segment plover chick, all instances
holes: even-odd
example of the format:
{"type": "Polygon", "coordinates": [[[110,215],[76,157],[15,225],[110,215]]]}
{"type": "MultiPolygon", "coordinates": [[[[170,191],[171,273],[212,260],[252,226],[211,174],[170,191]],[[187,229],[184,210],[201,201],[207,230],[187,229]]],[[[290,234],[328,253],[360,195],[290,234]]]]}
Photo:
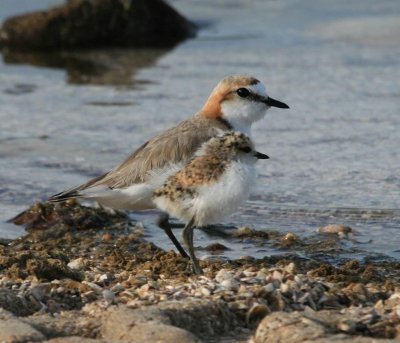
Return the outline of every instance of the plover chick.
{"type": "MultiPolygon", "coordinates": [[[[72,198],[82,198],[94,200],[101,204],[115,209],[130,210],[143,210],[155,208],[152,198],[154,184],[151,179],[155,172],[164,168],[168,165],[187,161],[192,158],[196,150],[206,141],[222,132],[234,130],[250,134],[252,123],[262,118],[270,107],[289,108],[286,104],[269,97],[266,92],[265,87],[260,81],[252,77],[240,75],[242,76],[230,76],[219,82],[200,111],[191,118],[159,134],[145,143],[135,151],[123,162],[112,170],[83,184],[50,197],[49,201],[62,201],[72,198]]],[[[171,230],[172,227],[168,220],[168,216],[162,215],[159,221],[159,225],[167,234],[181,254],[187,257],[186,253],[175,237],[171,230]]]]}
{"type": "Polygon", "coordinates": [[[169,177],[162,186],[155,190],[153,198],[158,208],[187,223],[183,231],[183,240],[188,250],[192,263],[194,272],[202,275],[202,270],[195,255],[193,245],[193,228],[215,223],[233,213],[248,197],[252,186],[255,182],[256,176],[255,163],[257,159],[267,159],[268,156],[255,151],[252,141],[245,134],[237,132],[230,132],[210,139],[204,144],[190,161],[181,169],[169,177]]]}

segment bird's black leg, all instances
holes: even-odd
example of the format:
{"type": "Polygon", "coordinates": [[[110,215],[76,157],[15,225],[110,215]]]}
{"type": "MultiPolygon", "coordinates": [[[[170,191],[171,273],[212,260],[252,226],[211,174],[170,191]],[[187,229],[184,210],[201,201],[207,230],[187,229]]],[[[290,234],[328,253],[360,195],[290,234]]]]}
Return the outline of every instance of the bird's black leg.
{"type": "Polygon", "coordinates": [[[161,214],[157,221],[157,223],[160,228],[164,230],[164,231],[173,243],[181,255],[182,257],[189,258],[189,256],[184,249],[172,232],[172,227],[182,227],[182,225],[180,224],[172,224],[169,222],[169,218],[168,214],[164,213],[162,214],[161,214]]]}
{"type": "Polygon", "coordinates": [[[192,219],[185,227],[182,234],[184,242],[188,249],[190,257],[192,262],[193,270],[197,275],[201,275],[204,273],[203,272],[196,257],[194,252],[193,241],[193,239],[194,219],[192,219]]]}

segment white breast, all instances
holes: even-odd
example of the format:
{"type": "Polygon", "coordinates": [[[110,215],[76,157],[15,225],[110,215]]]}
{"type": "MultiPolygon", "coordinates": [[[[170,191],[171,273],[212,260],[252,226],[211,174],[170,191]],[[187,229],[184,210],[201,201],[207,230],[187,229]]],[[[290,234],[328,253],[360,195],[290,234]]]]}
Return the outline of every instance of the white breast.
{"type": "Polygon", "coordinates": [[[196,220],[196,225],[200,226],[219,222],[227,216],[235,212],[248,198],[252,187],[256,179],[256,172],[254,163],[246,163],[239,161],[233,161],[218,181],[219,182],[209,185],[203,186],[199,188],[199,194],[193,202],[193,210],[196,220]]]}

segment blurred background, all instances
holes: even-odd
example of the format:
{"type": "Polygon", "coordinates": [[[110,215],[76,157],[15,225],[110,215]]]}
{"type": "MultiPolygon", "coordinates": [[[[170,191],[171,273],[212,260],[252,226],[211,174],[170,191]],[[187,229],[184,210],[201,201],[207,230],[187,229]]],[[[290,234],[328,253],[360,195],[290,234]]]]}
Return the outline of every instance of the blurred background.
{"type": "MultiPolygon", "coordinates": [[[[271,229],[311,236],[319,226],[338,223],[351,226],[358,235],[344,243],[353,256],[381,255],[400,258],[400,81],[400,2],[393,0],[374,1],[370,0],[279,0],[219,1],[169,0],[169,4],[198,26],[197,36],[170,49],[116,48],[56,53],[12,53],[3,48],[0,64],[0,237],[12,238],[22,234],[22,229],[5,222],[33,203],[111,169],[148,138],[197,112],[220,79],[231,74],[249,74],[265,82],[269,95],[290,105],[290,110],[270,109],[264,119],[253,126],[254,139],[259,150],[269,155],[271,159],[258,165],[259,175],[258,186],[247,205],[226,222],[258,229],[271,229]]],[[[0,22],[10,16],[61,4],[62,0],[1,0],[0,22]]],[[[240,245],[233,250],[239,255],[260,255],[268,253],[252,246],[240,245]]],[[[170,249],[160,233],[155,229],[148,233],[162,246],[170,249]]],[[[150,218],[133,213],[147,225],[152,226],[150,218]]]]}

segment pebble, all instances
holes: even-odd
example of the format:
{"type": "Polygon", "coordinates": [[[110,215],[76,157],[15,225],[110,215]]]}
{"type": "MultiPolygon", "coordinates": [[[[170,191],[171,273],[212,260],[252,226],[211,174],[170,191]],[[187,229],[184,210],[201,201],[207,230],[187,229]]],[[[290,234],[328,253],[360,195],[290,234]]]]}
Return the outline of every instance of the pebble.
{"type": "Polygon", "coordinates": [[[125,290],[125,287],[120,284],[122,283],[118,283],[112,287],[111,290],[116,293],[117,293],[121,292],[125,290]]]}
{"type": "Polygon", "coordinates": [[[104,235],[103,233],[102,240],[105,241],[110,241],[114,238],[113,237],[111,233],[105,233],[104,235]]]}
{"type": "Polygon", "coordinates": [[[207,288],[206,287],[202,287],[201,286],[200,291],[202,295],[207,297],[211,295],[211,291],[207,288]]]}
{"type": "Polygon", "coordinates": [[[81,283],[85,284],[94,291],[98,293],[101,293],[103,290],[104,289],[95,283],[91,282],[84,281],[81,283]]]}
{"type": "Polygon", "coordinates": [[[275,289],[275,287],[273,283],[269,283],[262,288],[268,293],[270,293],[274,291],[275,289]]]}
{"type": "Polygon", "coordinates": [[[343,234],[348,234],[353,232],[353,230],[351,227],[340,224],[331,224],[323,227],[318,228],[317,231],[317,232],[321,233],[336,234],[340,235],[343,234]]]}
{"type": "Polygon", "coordinates": [[[228,290],[238,290],[239,286],[239,283],[235,280],[233,278],[231,279],[226,279],[221,282],[221,286],[228,290]]]}
{"type": "Polygon", "coordinates": [[[253,305],[247,313],[246,315],[246,319],[247,325],[250,325],[256,322],[257,323],[262,320],[265,316],[271,312],[267,305],[263,304],[261,304],[255,303],[257,304],[253,304],[253,305]]]}
{"type": "Polygon", "coordinates": [[[50,284],[48,283],[42,283],[31,288],[30,290],[31,294],[35,297],[36,300],[41,301],[43,300],[46,295],[50,292],[50,284]]]}
{"type": "Polygon", "coordinates": [[[224,269],[222,269],[216,274],[215,279],[216,281],[220,283],[226,280],[231,280],[235,277],[233,277],[233,273],[224,269]]]}
{"type": "Polygon", "coordinates": [[[102,292],[103,297],[107,303],[107,305],[111,305],[115,300],[116,298],[115,294],[112,290],[106,289],[102,292]]]}
{"type": "Polygon", "coordinates": [[[84,266],[84,259],[82,258],[77,258],[77,259],[70,261],[67,265],[70,269],[75,270],[81,270],[84,266]]]}

